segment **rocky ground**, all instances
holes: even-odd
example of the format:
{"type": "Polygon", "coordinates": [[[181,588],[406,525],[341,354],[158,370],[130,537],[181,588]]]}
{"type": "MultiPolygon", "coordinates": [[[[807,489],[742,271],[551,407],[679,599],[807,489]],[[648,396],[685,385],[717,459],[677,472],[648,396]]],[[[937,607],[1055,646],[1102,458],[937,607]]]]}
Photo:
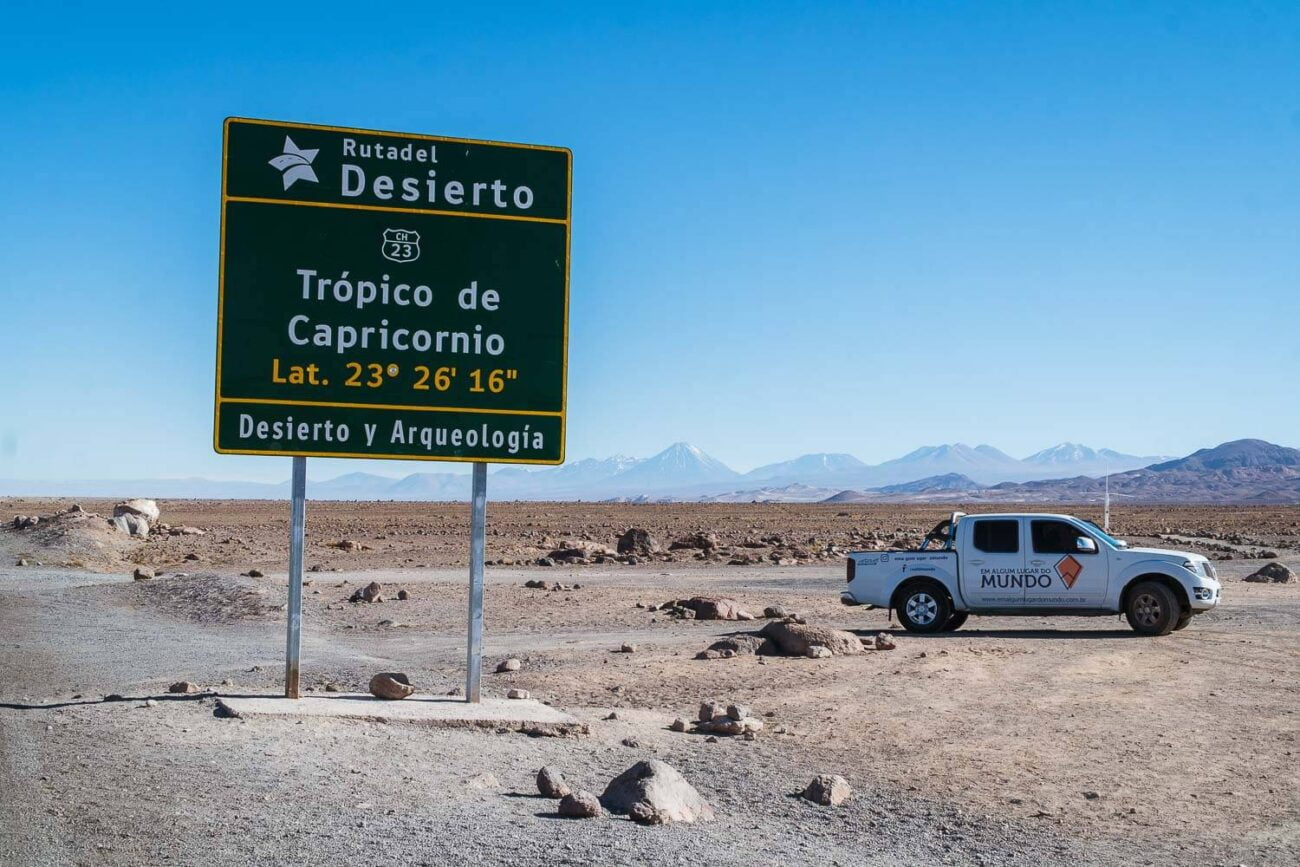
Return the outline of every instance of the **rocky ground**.
{"type": "MultiPolygon", "coordinates": [[[[592,733],[573,739],[425,729],[397,723],[217,717],[214,695],[276,691],[282,678],[285,504],[164,503],[150,535],[133,543],[30,528],[0,533],[0,864],[176,864],[347,863],[595,864],[1012,863],[1286,864],[1300,862],[1300,785],[1296,780],[1300,701],[1300,584],[1246,584],[1241,578],[1269,561],[1299,568],[1300,509],[1125,509],[1115,529],[1147,541],[1172,533],[1219,556],[1226,587],[1224,605],[1168,638],[1138,639],[1116,618],[976,618],[955,634],[922,638],[895,630],[884,613],[845,608],[836,601],[844,577],[837,549],[906,541],[939,520],[940,509],[882,507],[491,505],[488,558],[520,564],[488,568],[485,692],[525,689],[586,721],[592,733]],[[644,827],[623,818],[563,819],[533,784],[536,769],[549,764],[595,794],[633,763],[650,757],[668,762],[690,781],[717,813],[711,822],[644,827]],[[871,638],[884,630],[897,647],[823,659],[775,657],[694,658],[714,642],[764,623],[679,619],[649,606],[698,594],[727,595],[753,614],[778,604],[811,622],[871,638]],[[764,725],[753,740],[670,729],[710,698],[747,705],[764,725]],[[709,546],[620,557],[616,540],[629,527],[644,527],[661,543],[715,534],[709,546]],[[854,793],[842,806],[819,806],[798,796],[815,774],[842,774],[854,793]],[[202,686],[199,695],[168,695],[167,685],[184,678],[202,686]],[[589,542],[581,557],[551,557],[566,542],[589,542]],[[508,656],[522,661],[518,671],[491,673],[508,656]],[[566,585],[566,591],[524,587],[538,580],[566,585]],[[136,566],[162,575],[133,581],[136,566]]],[[[444,693],[463,683],[466,596],[463,504],[312,504],[304,612],[303,683],[310,691],[364,690],[376,671],[403,670],[423,692],[444,693]],[[347,601],[372,580],[382,585],[383,603],[347,601]]],[[[67,503],[9,502],[7,513],[51,516],[67,503]]],[[[111,516],[113,503],[83,502],[88,513],[111,516]]]]}

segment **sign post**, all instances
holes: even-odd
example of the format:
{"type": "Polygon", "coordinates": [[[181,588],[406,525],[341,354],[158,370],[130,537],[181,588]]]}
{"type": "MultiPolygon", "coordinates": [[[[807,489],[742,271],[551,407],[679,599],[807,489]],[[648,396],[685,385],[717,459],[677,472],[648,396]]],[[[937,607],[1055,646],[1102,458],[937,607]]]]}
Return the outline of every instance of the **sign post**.
{"type": "Polygon", "coordinates": [[[298,698],[300,665],[303,549],[305,530],[306,457],[294,457],[292,461],[291,506],[287,618],[285,692],[286,698],[298,698]]]}
{"type": "Polygon", "coordinates": [[[484,561],[485,553],[487,464],[479,462],[474,464],[472,474],[470,570],[468,616],[467,669],[466,697],[469,702],[477,704],[480,700],[482,653],[484,561]]]}
{"type": "Polygon", "coordinates": [[[224,125],[214,444],[220,454],[294,456],[286,695],[297,695],[301,618],[301,580],[306,456],[473,462],[468,699],[478,700],[487,462],[555,465],[564,460],[571,182],[571,153],[561,148],[236,118],[224,125]]]}

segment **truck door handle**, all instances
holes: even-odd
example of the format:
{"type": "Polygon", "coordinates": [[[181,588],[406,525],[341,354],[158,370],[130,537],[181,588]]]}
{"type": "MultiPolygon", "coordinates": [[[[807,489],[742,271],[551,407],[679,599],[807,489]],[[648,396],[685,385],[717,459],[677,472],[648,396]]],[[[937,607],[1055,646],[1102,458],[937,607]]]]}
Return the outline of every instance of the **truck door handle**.
{"type": "Polygon", "coordinates": [[[1038,566],[1044,565],[1045,561],[1040,559],[1030,560],[1031,565],[1038,566]]]}
{"type": "Polygon", "coordinates": [[[980,565],[985,562],[981,559],[973,559],[968,561],[971,565],[980,565]]]}

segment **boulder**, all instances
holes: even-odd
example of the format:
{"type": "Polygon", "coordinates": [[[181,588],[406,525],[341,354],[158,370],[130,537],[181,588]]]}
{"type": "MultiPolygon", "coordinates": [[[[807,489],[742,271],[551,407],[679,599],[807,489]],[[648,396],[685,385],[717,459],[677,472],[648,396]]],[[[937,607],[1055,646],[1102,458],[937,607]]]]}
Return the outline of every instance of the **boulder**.
{"type": "Polygon", "coordinates": [[[835,655],[857,654],[863,652],[862,643],[856,635],[847,631],[798,623],[791,620],[769,621],[758,633],[771,639],[784,654],[795,656],[808,656],[809,648],[815,646],[825,647],[835,655]]]}
{"type": "Polygon", "coordinates": [[[699,654],[696,658],[729,658],[741,655],[780,655],[780,648],[769,639],[759,635],[747,634],[738,634],[719,639],[710,645],[705,653],[712,651],[712,655],[699,654]]]}
{"type": "Polygon", "coordinates": [[[675,540],[669,545],[670,550],[699,550],[710,551],[718,548],[720,544],[718,536],[713,533],[696,533],[675,540]]]}
{"type": "Polygon", "coordinates": [[[538,771],[536,778],[536,784],[540,793],[546,798],[559,799],[569,795],[572,791],[559,770],[549,766],[545,766],[538,771]]]}
{"type": "Polygon", "coordinates": [[[725,597],[710,597],[698,596],[687,599],[674,601],[670,606],[691,611],[695,619],[704,620],[735,620],[742,619],[741,615],[745,615],[744,619],[751,619],[736,600],[725,597]]]}
{"type": "Polygon", "coordinates": [[[599,800],[592,794],[584,790],[580,790],[575,793],[567,794],[561,798],[558,808],[559,815],[569,818],[598,818],[604,814],[599,800]]]}
{"type": "Polygon", "coordinates": [[[617,553],[621,555],[639,555],[644,556],[661,551],[661,545],[647,530],[640,528],[629,528],[617,540],[617,553]]]}
{"type": "Polygon", "coordinates": [[[348,601],[356,603],[381,603],[385,601],[382,592],[382,585],[375,581],[372,581],[364,587],[355,591],[348,601]]]}
{"type": "Polygon", "coordinates": [[[815,803],[825,806],[839,806],[851,798],[852,790],[847,780],[839,775],[822,774],[815,777],[803,792],[802,797],[815,803]]]}
{"type": "Polygon", "coordinates": [[[369,690],[372,695],[385,700],[400,700],[412,695],[415,691],[406,674],[398,672],[385,672],[374,675],[369,682],[369,690]]]}
{"type": "Polygon", "coordinates": [[[556,560],[565,560],[586,559],[605,556],[610,557],[615,556],[616,552],[603,544],[582,540],[562,540],[557,548],[551,551],[548,556],[556,560]]]}
{"type": "Polygon", "coordinates": [[[133,514],[126,514],[108,519],[109,524],[118,531],[126,533],[131,536],[143,538],[149,535],[150,527],[148,520],[141,516],[133,514]]]}
{"type": "Polygon", "coordinates": [[[697,719],[702,722],[708,722],[721,715],[725,715],[725,705],[718,701],[714,700],[706,700],[701,703],[698,713],[697,719]]]}
{"type": "Polygon", "coordinates": [[[714,811],[694,787],[667,763],[653,759],[638,762],[610,782],[599,799],[604,808],[614,813],[630,815],[635,821],[644,824],[662,824],[670,822],[689,822],[714,819],[714,811]]]}
{"type": "Polygon", "coordinates": [[[151,524],[157,522],[160,517],[160,511],[156,501],[149,499],[132,499],[121,502],[114,506],[113,517],[136,516],[144,519],[151,524]]]}
{"type": "Polygon", "coordinates": [[[1254,583],[1279,583],[1286,584],[1295,583],[1299,580],[1295,572],[1282,563],[1275,561],[1268,563],[1253,573],[1245,577],[1244,581],[1254,583]]]}
{"type": "Polygon", "coordinates": [[[722,716],[710,722],[702,722],[697,727],[697,731],[729,736],[733,736],[756,732],[764,728],[763,720],[753,717],[748,717],[741,719],[734,719],[728,716],[722,716]]]}

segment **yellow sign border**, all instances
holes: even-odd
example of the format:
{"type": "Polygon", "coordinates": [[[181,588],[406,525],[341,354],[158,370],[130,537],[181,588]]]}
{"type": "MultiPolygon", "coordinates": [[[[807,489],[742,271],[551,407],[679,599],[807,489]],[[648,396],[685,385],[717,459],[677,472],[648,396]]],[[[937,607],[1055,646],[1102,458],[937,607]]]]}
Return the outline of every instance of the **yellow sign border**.
{"type": "Polygon", "coordinates": [[[567,441],[567,402],[571,242],[572,238],[572,150],[562,147],[464,138],[229,116],[223,120],[219,265],[213,440],[214,451],[219,454],[421,461],[482,462],[478,457],[431,457],[407,455],[313,452],[294,450],[258,450],[224,449],[219,444],[222,403],[254,403],[293,406],[317,406],[386,410],[480,413],[494,415],[560,417],[560,453],[556,460],[493,458],[490,463],[521,464],[554,466],[564,464],[567,441]],[[221,391],[227,204],[233,201],[374,211],[393,211],[431,215],[563,224],[565,228],[565,269],[561,383],[562,387],[561,408],[558,412],[445,407],[420,407],[223,397],[221,391]],[[397,137],[429,141],[547,151],[565,154],[567,161],[566,219],[475,213],[299,201],[288,199],[265,199],[227,195],[229,133],[232,122],[267,126],[397,137]]]}

